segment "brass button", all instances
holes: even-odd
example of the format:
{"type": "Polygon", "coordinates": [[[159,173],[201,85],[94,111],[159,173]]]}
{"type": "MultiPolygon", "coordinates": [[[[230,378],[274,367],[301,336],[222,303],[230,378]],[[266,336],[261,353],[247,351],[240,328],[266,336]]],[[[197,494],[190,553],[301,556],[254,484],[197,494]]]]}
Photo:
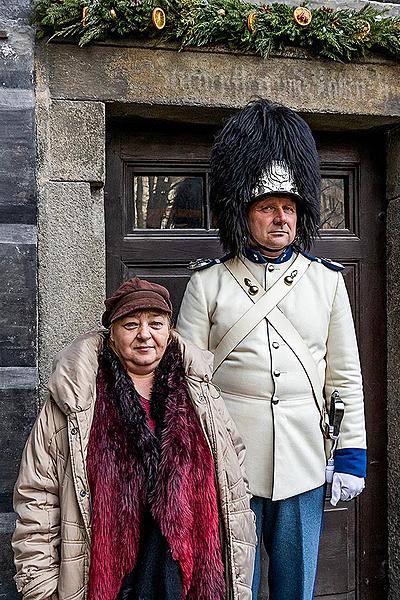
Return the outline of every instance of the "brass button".
{"type": "Polygon", "coordinates": [[[272,346],[274,349],[278,349],[280,345],[279,344],[278,342],[274,341],[273,343],[272,341],[272,346]]]}
{"type": "Polygon", "coordinates": [[[273,371],[273,375],[276,377],[279,377],[281,373],[280,371],[276,369],[276,370],[273,371]]]}
{"type": "Polygon", "coordinates": [[[273,272],[275,270],[275,266],[272,264],[268,264],[268,267],[267,268],[269,272],[273,272]]]}

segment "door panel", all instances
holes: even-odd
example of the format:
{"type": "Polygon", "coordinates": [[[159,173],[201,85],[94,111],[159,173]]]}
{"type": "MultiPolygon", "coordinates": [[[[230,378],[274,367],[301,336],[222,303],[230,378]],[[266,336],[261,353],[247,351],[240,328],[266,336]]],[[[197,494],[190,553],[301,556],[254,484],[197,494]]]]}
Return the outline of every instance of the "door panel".
{"type": "MultiPolygon", "coordinates": [[[[368,440],[368,477],[366,490],[358,500],[334,508],[326,501],[325,522],[320,555],[316,597],[328,600],[383,600],[386,596],[386,424],[385,259],[385,241],[382,139],[378,135],[353,133],[344,135],[316,134],[317,145],[321,156],[322,188],[322,228],[313,252],[345,264],[344,274],[353,311],[359,342],[364,381],[368,440]],[[379,512],[375,509],[379,497],[379,512]]],[[[190,274],[186,267],[191,260],[220,256],[222,252],[212,223],[208,195],[209,158],[215,127],[142,120],[110,122],[108,130],[106,200],[107,290],[110,294],[124,279],[137,275],[163,284],[170,290],[174,306],[177,311],[190,274]]],[[[261,598],[268,598],[268,592],[264,583],[261,598]]]]}

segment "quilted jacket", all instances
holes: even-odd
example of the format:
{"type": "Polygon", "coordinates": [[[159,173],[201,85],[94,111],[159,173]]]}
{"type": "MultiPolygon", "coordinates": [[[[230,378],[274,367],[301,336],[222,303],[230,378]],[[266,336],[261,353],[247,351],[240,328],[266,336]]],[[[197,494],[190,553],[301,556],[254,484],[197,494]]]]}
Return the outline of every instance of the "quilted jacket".
{"type": "MultiPolygon", "coordinates": [[[[49,396],[41,411],[25,446],[18,479],[15,486],[14,505],[18,518],[12,542],[17,572],[15,578],[18,590],[22,592],[24,600],[86,600],[90,557],[91,523],[91,501],[86,469],[86,456],[95,403],[98,356],[104,340],[102,332],[92,332],[80,337],[58,354],[49,384],[49,396]]],[[[227,600],[251,600],[251,586],[255,548],[255,533],[254,518],[249,506],[248,485],[242,470],[245,452],[243,444],[217,390],[211,382],[212,356],[209,352],[200,350],[179,336],[190,396],[214,457],[221,510],[221,534],[223,543],[227,591],[227,600]]]]}

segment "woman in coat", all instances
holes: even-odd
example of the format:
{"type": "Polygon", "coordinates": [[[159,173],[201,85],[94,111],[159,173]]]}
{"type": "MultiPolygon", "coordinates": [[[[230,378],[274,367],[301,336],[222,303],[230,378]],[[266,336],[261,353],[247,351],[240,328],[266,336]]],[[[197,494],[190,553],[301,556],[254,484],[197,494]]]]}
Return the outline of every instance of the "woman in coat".
{"type": "Polygon", "coordinates": [[[211,383],[212,355],[195,347],[172,331],[170,326],[171,306],[168,291],[162,286],[135,278],[123,284],[107,301],[103,320],[106,330],[81,336],[59,354],[49,384],[50,394],[27,441],[15,490],[15,507],[18,517],[13,543],[17,573],[15,578],[24,600],[207,600],[250,600],[255,541],[254,520],[249,507],[249,494],[242,470],[244,447],[216,389],[211,383]]]}

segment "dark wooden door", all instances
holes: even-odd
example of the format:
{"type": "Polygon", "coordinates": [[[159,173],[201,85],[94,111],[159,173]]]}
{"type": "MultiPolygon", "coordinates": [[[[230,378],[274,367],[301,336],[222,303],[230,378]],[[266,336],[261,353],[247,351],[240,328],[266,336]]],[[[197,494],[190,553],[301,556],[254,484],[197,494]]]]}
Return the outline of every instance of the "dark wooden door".
{"type": "MultiPolygon", "coordinates": [[[[314,253],[342,262],[346,266],[345,277],[351,300],[359,340],[364,381],[368,439],[368,476],[366,489],[360,498],[350,503],[342,503],[334,508],[326,501],[324,534],[321,545],[316,597],[328,600],[382,600],[386,598],[386,557],[387,553],[386,512],[386,425],[385,258],[385,212],[383,183],[383,144],[379,134],[344,134],[316,133],[322,164],[322,229],[314,253]]],[[[107,292],[111,292],[125,279],[136,275],[159,282],[169,288],[177,312],[189,275],[187,265],[192,259],[220,256],[221,252],[208,204],[208,160],[215,128],[211,126],[141,120],[110,122],[108,132],[106,202],[107,292]]],[[[268,593],[264,586],[262,598],[268,598],[268,593]]]]}

